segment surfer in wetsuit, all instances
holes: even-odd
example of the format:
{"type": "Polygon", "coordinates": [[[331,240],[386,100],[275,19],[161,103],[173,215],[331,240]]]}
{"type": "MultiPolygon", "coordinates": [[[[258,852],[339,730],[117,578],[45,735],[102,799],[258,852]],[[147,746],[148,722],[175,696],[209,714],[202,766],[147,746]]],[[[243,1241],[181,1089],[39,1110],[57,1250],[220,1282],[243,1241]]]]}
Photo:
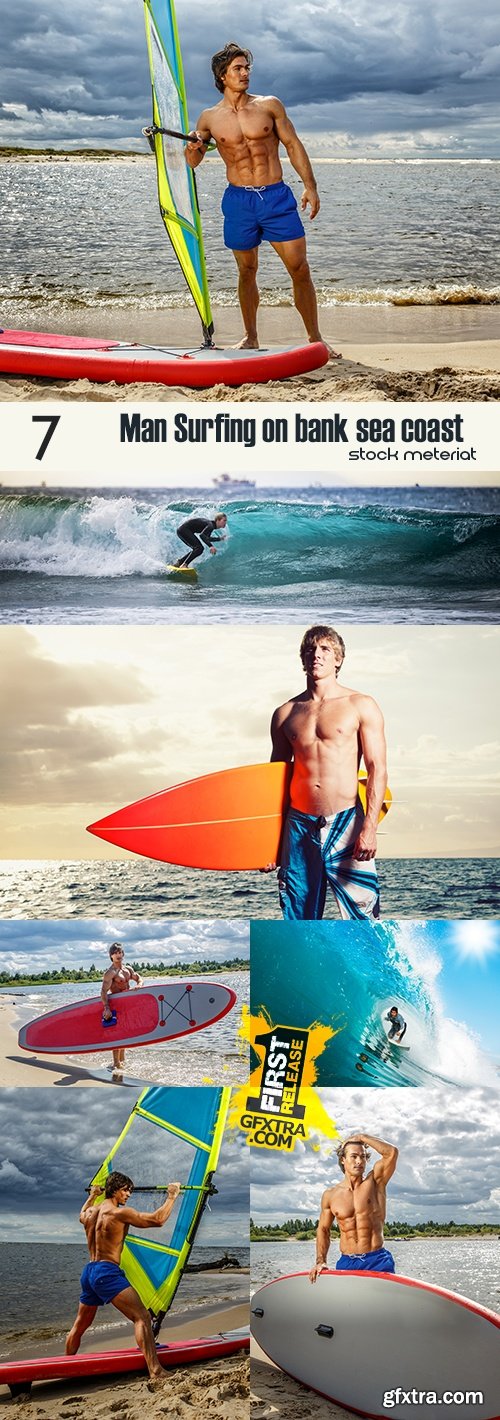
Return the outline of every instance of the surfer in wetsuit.
{"type": "Polygon", "coordinates": [[[192,517],[180,525],[177,529],[177,536],[190,548],[190,552],[182,557],[174,564],[175,568],[187,567],[197,558],[203,554],[205,546],[213,556],[217,552],[213,542],[224,540],[224,535],[220,530],[227,526],[227,516],[223,514],[217,514],[214,520],[200,517],[192,517]],[[218,537],[213,537],[216,532],[220,533],[218,537]]]}
{"type": "MultiPolygon", "coordinates": [[[[108,999],[109,995],[129,990],[132,980],[140,988],[143,984],[143,980],[134,969],[125,965],[124,960],[124,952],[120,943],[113,943],[109,950],[111,965],[104,974],[101,992],[101,998],[103,1005],[103,1020],[112,1021],[113,1014],[108,999]]],[[[123,1048],[112,1050],[113,1064],[113,1081],[122,1082],[125,1060],[125,1053],[123,1048]]]]}
{"type": "MultiPolygon", "coordinates": [[[[305,233],[293,192],[284,181],[279,155],[280,141],[304,185],[301,201],[302,213],[310,207],[310,220],[315,219],[321,206],[311,162],[280,100],[276,97],[250,94],[248,88],[253,57],[250,51],[231,42],[212,57],[211,65],[216,87],[222,95],[221,102],[201,112],[193,139],[186,145],[185,154],[188,165],[195,169],[205,156],[209,142],[213,140],[226,167],[228,185],[222,201],[225,246],[233,251],[239,273],[238,296],[246,333],[238,348],[259,349],[257,322],[259,295],[257,284],[258,249],[263,239],[269,241],[284,264],[292,281],[295,306],[303,320],[310,342],[322,341],[318,323],[317,299],[307,259],[305,233]]],[[[331,358],[340,358],[337,352],[327,347],[331,358]]]]}
{"type": "Polygon", "coordinates": [[[337,1158],[344,1177],[341,1183],[330,1187],[322,1195],[321,1212],[316,1235],[316,1261],[309,1274],[312,1284],[326,1267],[332,1227],[335,1219],[340,1232],[340,1256],[336,1264],[336,1271],[360,1270],[395,1273],[395,1266],[393,1256],[384,1246],[383,1226],[386,1218],[386,1185],[397,1168],[398,1148],[367,1134],[359,1133],[341,1144],[337,1151],[337,1158]],[[369,1173],[365,1174],[370,1149],[374,1149],[381,1155],[369,1173]]]}
{"type": "Polygon", "coordinates": [[[157,1389],[165,1383],[167,1378],[157,1356],[150,1315],[136,1291],[130,1284],[120,1265],[123,1246],[129,1229],[149,1229],[163,1226],[170,1215],[180,1191],[179,1182],[169,1184],[165,1202],[152,1213],[141,1212],[127,1205],[134,1188],[132,1181],[124,1174],[114,1171],[106,1179],[104,1201],[97,1206],[96,1199],[103,1191],[102,1187],[94,1185],[80,1213],[80,1222],[85,1229],[90,1258],[81,1275],[81,1293],[79,1307],[75,1321],[67,1337],[65,1350],[68,1355],[76,1354],[85,1331],[90,1327],[100,1306],[111,1303],[126,1317],[133,1322],[137,1345],[143,1353],[148,1368],[151,1388],[157,1389]]]}
{"type": "Polygon", "coordinates": [[[392,1006],[385,1017],[385,1020],[391,1022],[388,1034],[388,1039],[400,1043],[407,1030],[407,1023],[401,1015],[397,1006],[392,1006]]]}
{"type": "MultiPolygon", "coordinates": [[[[305,690],[276,709],[271,721],[272,761],[293,762],[289,808],[283,833],[278,881],[281,907],[284,919],[319,920],[323,915],[328,884],[333,889],[342,918],[361,919],[379,917],[379,890],[375,862],[377,827],[387,785],[387,771],[383,716],[373,698],[339,684],[337,678],[346,652],[343,640],[331,626],[315,625],[305,633],[299,650],[307,681],[305,690]],[[358,793],[358,769],[362,757],[367,771],[366,810],[362,806],[358,793]]],[[[265,871],[272,871],[276,864],[267,864],[265,871]]]]}

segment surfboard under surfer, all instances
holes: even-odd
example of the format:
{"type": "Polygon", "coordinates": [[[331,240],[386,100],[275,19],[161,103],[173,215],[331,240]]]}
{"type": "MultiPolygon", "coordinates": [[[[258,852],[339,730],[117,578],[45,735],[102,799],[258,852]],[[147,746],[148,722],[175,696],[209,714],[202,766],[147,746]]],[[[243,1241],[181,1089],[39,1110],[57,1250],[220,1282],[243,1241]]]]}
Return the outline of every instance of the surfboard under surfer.
{"type": "MultiPolygon", "coordinates": [[[[289,807],[283,832],[278,879],[281,909],[285,919],[319,920],[323,915],[328,885],[334,893],[341,916],[347,920],[379,917],[379,888],[375,862],[377,827],[387,785],[386,748],[382,712],[372,697],[340,685],[337,678],[345,655],[345,643],[332,626],[316,624],[305,633],[299,650],[307,681],[306,689],[276,709],[271,720],[272,760],[293,763],[289,807]],[[366,811],[358,795],[358,771],[362,757],[367,771],[366,811]]],[[[271,871],[277,864],[267,864],[265,871],[271,871]]]]}
{"type": "MultiPolygon", "coordinates": [[[[231,41],[212,57],[211,65],[216,87],[223,96],[219,103],[202,111],[196,126],[196,137],[186,145],[185,154],[188,165],[194,169],[201,163],[212,139],[225,165],[228,183],[222,202],[224,221],[224,245],[233,252],[239,272],[238,295],[245,332],[239,348],[259,349],[257,322],[259,295],[257,284],[258,250],[263,239],[270,243],[284,264],[292,281],[294,302],[306,328],[310,342],[322,341],[318,320],[317,299],[307,259],[305,231],[293,192],[284,181],[279,154],[280,141],[304,185],[301,201],[302,213],[309,207],[310,220],[315,220],[320,208],[320,200],[310,159],[291,122],[281,101],[276,97],[250,94],[248,90],[253,57],[249,50],[231,41]]],[[[325,343],[332,359],[341,357],[325,343]]]]}
{"type": "MultiPolygon", "coordinates": [[[[115,994],[129,990],[132,980],[140,988],[143,984],[143,980],[133,968],[126,965],[124,961],[124,952],[120,943],[113,943],[109,950],[111,964],[104,973],[101,991],[101,998],[103,1005],[103,1020],[111,1021],[113,1016],[112,1008],[109,1004],[109,996],[115,994]]],[[[118,1083],[122,1081],[125,1062],[125,1052],[123,1048],[119,1048],[112,1051],[113,1065],[113,1080],[118,1083]]]]}
{"type": "Polygon", "coordinates": [[[326,1268],[332,1228],[335,1220],[340,1232],[340,1256],[336,1263],[336,1270],[342,1271],[357,1270],[395,1273],[394,1257],[385,1246],[383,1230],[387,1209],[386,1187],[397,1167],[398,1151],[395,1146],[365,1133],[356,1133],[343,1142],[337,1150],[339,1166],[344,1176],[342,1182],[326,1189],[321,1198],[321,1211],[316,1236],[316,1259],[309,1275],[311,1283],[315,1282],[322,1271],[326,1268]],[[365,1172],[372,1148],[380,1155],[369,1172],[365,1172]]]}
{"type": "Polygon", "coordinates": [[[145,1358],[149,1373],[151,1388],[158,1389],[167,1382],[166,1374],[159,1361],[154,1340],[150,1315],[135,1289],[130,1284],[120,1264],[123,1246],[130,1226],[136,1229],[161,1228],[170,1215],[181,1190],[178,1182],[169,1184],[165,1202],[152,1213],[142,1212],[127,1206],[135,1185],[127,1175],[114,1171],[106,1179],[104,1201],[97,1205],[96,1198],[103,1193],[102,1186],[93,1186],[78,1218],[85,1230],[90,1258],[81,1275],[81,1292],[78,1312],[66,1341],[66,1354],[73,1355],[78,1351],[83,1335],[92,1324],[99,1307],[110,1303],[133,1323],[136,1341],[145,1358]]]}
{"type": "Polygon", "coordinates": [[[216,515],[214,519],[194,516],[184,521],[177,529],[177,535],[184,544],[190,549],[188,553],[183,555],[174,565],[175,568],[186,568],[196,559],[202,555],[206,547],[212,555],[216,554],[215,542],[224,540],[225,535],[221,530],[227,526],[227,518],[226,514],[221,513],[216,515]]]}

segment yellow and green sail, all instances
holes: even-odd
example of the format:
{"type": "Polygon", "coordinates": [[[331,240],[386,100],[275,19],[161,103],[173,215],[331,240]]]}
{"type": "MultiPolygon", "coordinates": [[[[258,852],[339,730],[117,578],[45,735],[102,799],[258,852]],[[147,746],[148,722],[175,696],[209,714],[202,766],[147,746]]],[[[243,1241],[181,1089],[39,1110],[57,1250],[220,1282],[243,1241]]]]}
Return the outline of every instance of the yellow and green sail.
{"type": "Polygon", "coordinates": [[[156,161],[159,204],[166,230],[201,318],[205,343],[210,344],[213,331],[213,324],[207,280],[201,223],[194,172],[186,164],[182,140],[154,130],[167,129],[188,133],[189,127],[182,59],[173,0],[144,0],[146,32],[152,87],[153,109],[153,143],[156,161]]]}
{"type": "Polygon", "coordinates": [[[104,1185],[110,1173],[117,1170],[130,1176],[137,1188],[130,1204],[142,1211],[153,1211],[164,1199],[168,1182],[179,1181],[184,1189],[163,1229],[129,1233],[123,1249],[121,1265],[129,1281],[159,1323],[170,1306],[182,1276],[211,1187],[219,1156],[230,1097],[230,1089],[206,1086],[188,1089],[181,1087],[151,1087],[143,1091],[118,1139],[92,1181],[92,1185],[104,1185]],[[147,1190],[141,1199],[141,1189],[147,1190]]]}

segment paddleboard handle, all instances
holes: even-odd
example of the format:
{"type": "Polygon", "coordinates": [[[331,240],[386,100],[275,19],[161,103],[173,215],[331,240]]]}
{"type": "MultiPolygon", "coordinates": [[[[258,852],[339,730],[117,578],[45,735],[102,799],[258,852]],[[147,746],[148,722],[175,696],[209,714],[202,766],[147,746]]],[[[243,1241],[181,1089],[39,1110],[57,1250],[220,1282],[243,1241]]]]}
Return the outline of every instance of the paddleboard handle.
{"type": "Polygon", "coordinates": [[[103,1014],[102,1021],[102,1026],[105,1028],[114,1027],[117,1023],[117,1015],[116,1010],[112,1009],[111,1019],[106,1019],[103,1014]]]}
{"type": "Polygon", "coordinates": [[[264,1309],[259,1307],[252,1309],[252,1314],[258,1317],[263,1317],[264,1315],[264,1309]]]}
{"type": "Polygon", "coordinates": [[[334,1336],[334,1328],[328,1325],[324,1324],[319,1324],[315,1329],[315,1330],[319,1336],[324,1337],[330,1339],[334,1336]]]}

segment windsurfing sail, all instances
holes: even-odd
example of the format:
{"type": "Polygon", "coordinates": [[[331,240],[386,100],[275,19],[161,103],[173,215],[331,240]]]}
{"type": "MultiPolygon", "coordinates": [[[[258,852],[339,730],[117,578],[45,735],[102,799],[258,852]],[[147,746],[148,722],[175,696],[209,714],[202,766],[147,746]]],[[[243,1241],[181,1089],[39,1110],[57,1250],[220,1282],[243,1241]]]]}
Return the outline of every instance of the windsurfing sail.
{"type": "Polygon", "coordinates": [[[231,1092],[228,1087],[151,1087],[142,1092],[122,1132],[90,1184],[103,1186],[110,1173],[117,1170],[128,1175],[136,1186],[130,1205],[141,1211],[153,1211],[165,1199],[168,1182],[180,1181],[182,1191],[170,1217],[161,1229],[142,1230],[129,1233],[123,1248],[121,1265],[129,1281],[151,1313],[156,1334],[177,1290],[208,1198],[215,1190],[212,1182],[219,1156],[231,1092]]]}
{"type": "Polygon", "coordinates": [[[152,145],[155,151],[159,204],[166,230],[201,318],[205,345],[212,344],[213,325],[207,279],[203,240],[195,177],[185,160],[183,143],[173,133],[189,134],[189,126],[182,59],[173,0],[144,0],[146,32],[152,87],[153,109],[152,145]],[[167,129],[171,133],[155,131],[167,129]]]}

